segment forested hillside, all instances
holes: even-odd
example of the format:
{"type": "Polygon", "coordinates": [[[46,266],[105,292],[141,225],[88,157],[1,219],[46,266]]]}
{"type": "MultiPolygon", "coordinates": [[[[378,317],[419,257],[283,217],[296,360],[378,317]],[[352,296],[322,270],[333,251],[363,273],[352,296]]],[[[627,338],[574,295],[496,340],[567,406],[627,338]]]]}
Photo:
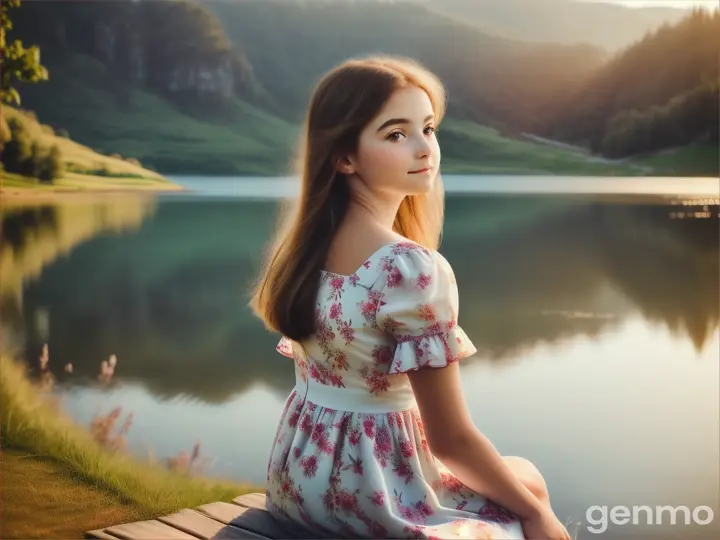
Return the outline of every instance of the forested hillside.
{"type": "Polygon", "coordinates": [[[630,172],[589,162],[584,155],[565,153],[542,162],[522,163],[522,157],[550,148],[519,141],[528,133],[587,147],[606,157],[620,157],[717,140],[717,89],[718,15],[699,11],[673,26],[663,26],[614,56],[592,44],[531,43],[487,33],[472,23],[465,23],[416,2],[250,0],[237,2],[178,0],[148,1],[111,0],[100,2],[25,2],[19,12],[15,32],[39,46],[51,76],[45,83],[23,87],[24,107],[34,110],[50,125],[65,129],[83,145],[133,156],[166,173],[250,174],[283,173],[311,90],[323,72],[350,56],[377,52],[414,56],[442,77],[449,96],[448,122],[438,134],[451,170],[475,171],[486,170],[607,173],[630,172]]]}

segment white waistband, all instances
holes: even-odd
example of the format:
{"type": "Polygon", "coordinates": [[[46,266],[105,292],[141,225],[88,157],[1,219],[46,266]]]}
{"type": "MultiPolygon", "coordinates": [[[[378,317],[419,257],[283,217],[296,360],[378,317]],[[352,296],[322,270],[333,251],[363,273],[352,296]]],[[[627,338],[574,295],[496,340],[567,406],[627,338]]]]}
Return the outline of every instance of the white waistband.
{"type": "Polygon", "coordinates": [[[373,395],[368,390],[361,388],[352,388],[334,387],[322,384],[309,378],[307,382],[297,381],[295,388],[296,392],[310,402],[325,408],[344,411],[373,414],[378,414],[394,412],[401,412],[416,407],[416,401],[411,389],[403,388],[390,389],[379,395],[373,395]]]}

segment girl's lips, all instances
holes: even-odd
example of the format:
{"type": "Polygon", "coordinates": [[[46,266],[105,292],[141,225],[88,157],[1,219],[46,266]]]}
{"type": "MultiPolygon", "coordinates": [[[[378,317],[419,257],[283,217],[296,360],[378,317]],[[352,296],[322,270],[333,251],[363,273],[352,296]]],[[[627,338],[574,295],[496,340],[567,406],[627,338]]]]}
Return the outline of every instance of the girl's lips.
{"type": "Polygon", "coordinates": [[[415,174],[430,171],[431,169],[431,167],[427,167],[416,171],[410,171],[409,174],[415,174]]]}

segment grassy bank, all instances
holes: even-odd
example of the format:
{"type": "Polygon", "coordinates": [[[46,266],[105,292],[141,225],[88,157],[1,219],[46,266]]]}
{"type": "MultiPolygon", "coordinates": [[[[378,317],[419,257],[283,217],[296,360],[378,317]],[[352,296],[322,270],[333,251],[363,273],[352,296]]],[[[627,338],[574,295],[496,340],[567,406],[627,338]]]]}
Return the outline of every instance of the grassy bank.
{"type": "Polygon", "coordinates": [[[57,147],[61,153],[63,165],[63,174],[51,183],[44,183],[35,178],[23,176],[0,169],[0,187],[5,195],[18,193],[27,190],[49,192],[128,190],[150,190],[159,191],[176,190],[181,189],[159,173],[142,166],[140,162],[133,157],[124,157],[120,154],[104,155],[72,140],[60,131],[56,132],[51,126],[41,124],[35,113],[21,110],[2,104],[0,111],[3,124],[17,123],[31,140],[43,148],[57,147]]]}
{"type": "Polygon", "coordinates": [[[49,528],[54,520],[57,524],[72,515],[71,530],[62,530],[63,535],[82,535],[83,531],[128,520],[149,518],[216,501],[229,501],[243,493],[263,490],[256,486],[192,476],[140,461],[123,453],[112,453],[102,448],[93,438],[88,430],[78,425],[63,413],[59,405],[30,381],[22,364],[6,355],[0,357],[0,400],[3,404],[0,415],[3,450],[3,524],[2,537],[37,537],[35,533],[46,531],[49,538],[54,536],[49,528]],[[22,482],[7,482],[11,478],[23,478],[22,482]],[[109,520],[102,523],[98,511],[109,520]],[[64,492],[75,496],[60,496],[64,492]],[[46,516],[39,520],[40,513],[46,516]]]}

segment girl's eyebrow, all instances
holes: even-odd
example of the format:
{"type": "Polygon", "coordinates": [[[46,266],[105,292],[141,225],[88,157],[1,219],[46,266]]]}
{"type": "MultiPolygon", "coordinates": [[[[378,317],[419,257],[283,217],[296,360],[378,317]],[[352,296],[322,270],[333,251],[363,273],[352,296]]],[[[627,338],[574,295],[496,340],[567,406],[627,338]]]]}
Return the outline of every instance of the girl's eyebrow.
{"type": "MultiPolygon", "coordinates": [[[[377,130],[377,132],[382,130],[391,125],[400,124],[410,124],[411,122],[410,120],[401,118],[393,118],[383,123],[377,130]]],[[[424,119],[423,123],[430,121],[434,115],[430,115],[424,119]]]]}

